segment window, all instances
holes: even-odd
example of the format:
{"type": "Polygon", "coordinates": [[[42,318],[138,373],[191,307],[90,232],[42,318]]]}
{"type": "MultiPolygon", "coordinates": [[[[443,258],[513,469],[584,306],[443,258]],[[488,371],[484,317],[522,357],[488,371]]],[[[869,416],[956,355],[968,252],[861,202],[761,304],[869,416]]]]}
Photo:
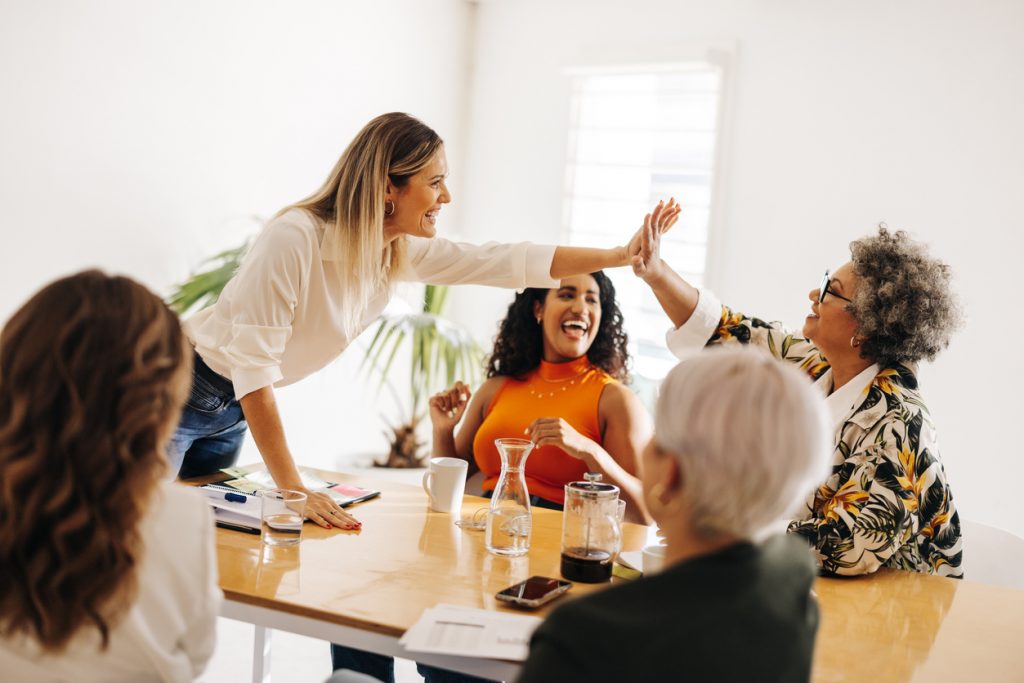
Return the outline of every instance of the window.
{"type": "MultiPolygon", "coordinates": [[[[659,199],[673,196],[684,205],[679,223],[662,239],[662,256],[673,268],[694,285],[701,286],[706,274],[709,226],[721,85],[721,67],[712,64],[696,63],[630,70],[585,71],[572,73],[572,117],[570,121],[564,222],[569,243],[584,246],[617,243],[659,199]]],[[[660,380],[676,362],[665,346],[665,333],[671,324],[647,286],[626,270],[610,271],[631,341],[634,374],[641,380],[660,380]]]]}

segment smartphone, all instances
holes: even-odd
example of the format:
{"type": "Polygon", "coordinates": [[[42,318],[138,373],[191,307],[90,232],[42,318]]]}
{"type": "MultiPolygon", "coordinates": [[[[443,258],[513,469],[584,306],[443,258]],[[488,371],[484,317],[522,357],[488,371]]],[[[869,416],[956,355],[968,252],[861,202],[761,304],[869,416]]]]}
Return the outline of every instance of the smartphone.
{"type": "Polygon", "coordinates": [[[536,608],[556,598],[567,591],[573,585],[567,581],[541,576],[534,576],[524,581],[513,585],[495,594],[496,599],[511,603],[515,605],[530,608],[536,608]]]}

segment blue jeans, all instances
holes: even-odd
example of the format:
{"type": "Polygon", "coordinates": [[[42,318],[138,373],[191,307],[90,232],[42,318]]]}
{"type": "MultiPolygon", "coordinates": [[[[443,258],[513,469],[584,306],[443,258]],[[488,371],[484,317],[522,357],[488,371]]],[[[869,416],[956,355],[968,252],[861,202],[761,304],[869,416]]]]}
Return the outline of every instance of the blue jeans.
{"type": "Polygon", "coordinates": [[[184,479],[216,473],[222,468],[230,467],[236,464],[247,427],[240,404],[234,395],[233,386],[229,380],[208,368],[199,356],[195,353],[192,387],[178,426],[168,445],[168,458],[171,474],[184,479]]]}

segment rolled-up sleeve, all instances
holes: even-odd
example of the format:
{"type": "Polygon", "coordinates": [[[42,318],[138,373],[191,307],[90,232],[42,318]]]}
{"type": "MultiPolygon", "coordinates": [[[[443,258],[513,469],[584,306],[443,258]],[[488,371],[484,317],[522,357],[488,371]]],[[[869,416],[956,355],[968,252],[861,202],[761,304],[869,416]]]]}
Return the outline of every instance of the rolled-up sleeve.
{"type": "Polygon", "coordinates": [[[442,239],[409,238],[408,245],[409,267],[404,279],[442,285],[457,284],[474,284],[510,288],[536,287],[543,288],[558,287],[559,280],[551,278],[550,270],[556,247],[552,245],[541,245],[524,242],[512,244],[488,243],[481,245],[454,242],[442,239]]]}
{"type": "Polygon", "coordinates": [[[718,328],[722,319],[722,303],[710,290],[702,289],[699,293],[698,303],[692,315],[683,325],[669,330],[666,335],[666,343],[670,351],[681,360],[685,359],[702,350],[718,328]]]}
{"type": "Polygon", "coordinates": [[[309,234],[296,226],[282,222],[272,224],[264,230],[231,283],[230,300],[230,337],[221,351],[229,366],[236,397],[240,398],[260,388],[273,385],[282,379],[281,362],[285,347],[291,336],[295,312],[304,279],[308,278],[313,251],[309,234]]]}

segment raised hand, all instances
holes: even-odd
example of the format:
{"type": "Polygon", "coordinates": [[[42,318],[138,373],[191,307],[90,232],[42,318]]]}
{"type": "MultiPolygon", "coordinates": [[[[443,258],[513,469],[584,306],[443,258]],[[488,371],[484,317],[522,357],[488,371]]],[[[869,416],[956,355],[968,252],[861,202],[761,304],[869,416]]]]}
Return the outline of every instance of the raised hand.
{"type": "Polygon", "coordinates": [[[662,235],[675,224],[681,211],[680,206],[672,197],[667,204],[660,202],[651,214],[645,215],[644,224],[638,232],[636,237],[637,241],[636,251],[631,251],[631,265],[635,274],[647,282],[661,274],[662,266],[660,254],[660,240],[662,235]]]}
{"type": "Polygon", "coordinates": [[[430,410],[430,418],[434,429],[446,429],[453,430],[463,416],[471,395],[468,385],[458,380],[453,386],[432,396],[428,403],[430,410]]]}

